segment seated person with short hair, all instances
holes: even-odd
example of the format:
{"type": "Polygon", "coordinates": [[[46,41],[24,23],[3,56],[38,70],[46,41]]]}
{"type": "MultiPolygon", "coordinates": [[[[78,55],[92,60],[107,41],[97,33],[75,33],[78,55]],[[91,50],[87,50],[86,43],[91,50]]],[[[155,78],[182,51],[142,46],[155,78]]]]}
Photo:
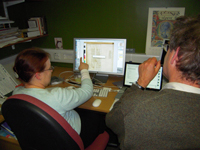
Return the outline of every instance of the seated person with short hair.
{"type": "MultiPolygon", "coordinates": [[[[183,149],[193,149],[200,148],[200,18],[183,17],[177,18],[172,31],[170,39],[169,49],[164,59],[163,72],[164,75],[169,81],[160,92],[144,90],[140,89],[138,86],[133,84],[132,87],[126,90],[120,100],[116,103],[111,111],[106,116],[106,125],[117,134],[121,150],[160,150],[183,149]]],[[[139,66],[139,77],[137,83],[144,88],[145,88],[158,72],[161,65],[155,58],[150,58],[139,66]]]]}

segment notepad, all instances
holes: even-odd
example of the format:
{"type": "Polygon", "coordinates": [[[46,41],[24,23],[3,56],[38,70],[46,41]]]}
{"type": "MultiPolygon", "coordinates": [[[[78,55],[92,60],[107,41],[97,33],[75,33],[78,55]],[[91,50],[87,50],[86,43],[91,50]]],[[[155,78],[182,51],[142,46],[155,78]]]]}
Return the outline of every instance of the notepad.
{"type": "Polygon", "coordinates": [[[0,64],[0,96],[3,97],[7,94],[11,92],[16,88],[14,87],[18,85],[17,84],[15,81],[3,66],[4,65],[0,64]]]}

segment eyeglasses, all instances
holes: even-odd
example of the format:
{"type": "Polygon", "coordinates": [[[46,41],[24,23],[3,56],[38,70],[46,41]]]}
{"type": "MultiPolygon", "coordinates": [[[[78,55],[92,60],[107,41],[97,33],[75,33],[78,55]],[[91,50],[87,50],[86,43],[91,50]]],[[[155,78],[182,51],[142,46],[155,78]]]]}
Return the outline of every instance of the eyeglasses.
{"type": "Polygon", "coordinates": [[[54,70],[54,67],[52,65],[49,69],[45,70],[42,71],[45,71],[54,70]]]}

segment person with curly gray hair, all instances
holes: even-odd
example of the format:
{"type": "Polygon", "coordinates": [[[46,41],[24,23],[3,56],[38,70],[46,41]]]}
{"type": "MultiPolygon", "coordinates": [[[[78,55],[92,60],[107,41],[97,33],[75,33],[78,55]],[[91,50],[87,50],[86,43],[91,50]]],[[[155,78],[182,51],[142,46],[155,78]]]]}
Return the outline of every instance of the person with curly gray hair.
{"type": "Polygon", "coordinates": [[[139,77],[137,81],[137,85],[133,84],[132,87],[126,90],[120,100],[116,103],[111,111],[106,116],[106,125],[117,134],[121,150],[132,150],[136,149],[143,150],[160,150],[183,149],[196,149],[200,148],[200,17],[195,18],[183,16],[177,18],[170,36],[169,49],[164,59],[163,72],[164,75],[169,81],[160,92],[144,90],[157,73],[161,65],[160,61],[153,57],[148,59],[139,66],[139,77]]]}

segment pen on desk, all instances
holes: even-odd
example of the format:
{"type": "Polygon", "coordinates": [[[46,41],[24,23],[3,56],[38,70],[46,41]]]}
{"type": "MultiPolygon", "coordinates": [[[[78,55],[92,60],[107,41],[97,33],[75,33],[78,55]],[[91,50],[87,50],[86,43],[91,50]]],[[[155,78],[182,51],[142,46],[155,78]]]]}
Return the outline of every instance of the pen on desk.
{"type": "Polygon", "coordinates": [[[14,135],[14,132],[13,132],[2,124],[1,127],[3,127],[5,130],[14,135]]]}
{"type": "Polygon", "coordinates": [[[73,84],[80,85],[82,84],[78,84],[77,82],[70,81],[67,81],[67,82],[73,84]]]}

